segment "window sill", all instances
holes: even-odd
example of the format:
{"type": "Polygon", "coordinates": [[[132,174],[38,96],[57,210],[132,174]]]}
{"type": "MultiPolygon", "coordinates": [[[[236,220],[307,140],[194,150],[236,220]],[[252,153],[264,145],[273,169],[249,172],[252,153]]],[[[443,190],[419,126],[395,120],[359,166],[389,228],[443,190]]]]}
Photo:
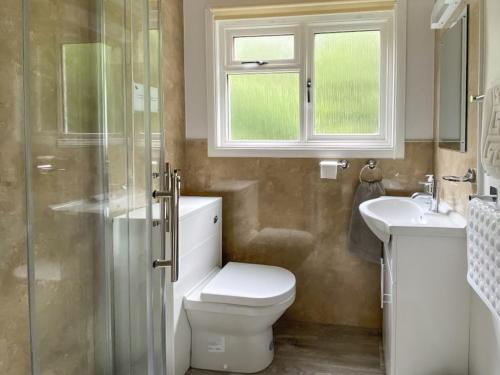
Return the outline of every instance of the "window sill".
{"type": "Polygon", "coordinates": [[[216,147],[209,144],[208,151],[208,157],[254,157],[277,158],[367,158],[404,159],[404,141],[395,148],[389,148],[353,147],[317,147],[312,148],[302,147],[297,147],[275,148],[269,147],[265,148],[261,147],[216,147]]]}

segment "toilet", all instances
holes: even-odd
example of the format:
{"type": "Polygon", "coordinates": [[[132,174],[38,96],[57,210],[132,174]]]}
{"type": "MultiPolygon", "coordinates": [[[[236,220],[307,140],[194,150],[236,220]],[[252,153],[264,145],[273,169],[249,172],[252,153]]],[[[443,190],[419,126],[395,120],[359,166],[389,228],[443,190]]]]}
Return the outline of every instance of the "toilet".
{"type": "Polygon", "coordinates": [[[295,300],[295,276],[289,271],[279,267],[242,263],[230,262],[222,268],[216,268],[196,287],[184,297],[184,307],[192,330],[191,351],[191,367],[199,369],[248,373],[253,373],[263,370],[271,364],[274,354],[272,326],[295,300]]]}

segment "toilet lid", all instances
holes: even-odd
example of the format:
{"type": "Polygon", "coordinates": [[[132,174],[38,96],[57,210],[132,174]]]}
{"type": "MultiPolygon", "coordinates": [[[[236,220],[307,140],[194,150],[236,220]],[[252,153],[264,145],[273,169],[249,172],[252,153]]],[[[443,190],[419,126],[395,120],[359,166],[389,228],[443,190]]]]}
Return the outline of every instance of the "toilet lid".
{"type": "Polygon", "coordinates": [[[218,273],[203,289],[201,293],[201,301],[252,306],[268,306],[280,303],[294,296],[295,292],[295,276],[287,270],[279,267],[241,263],[231,262],[224,266],[218,273]]]}

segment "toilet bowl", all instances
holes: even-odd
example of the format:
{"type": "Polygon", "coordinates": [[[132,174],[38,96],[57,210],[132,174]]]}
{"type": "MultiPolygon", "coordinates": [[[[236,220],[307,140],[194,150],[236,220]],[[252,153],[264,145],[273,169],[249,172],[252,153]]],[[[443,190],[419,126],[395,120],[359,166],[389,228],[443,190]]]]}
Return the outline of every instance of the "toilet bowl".
{"type": "Polygon", "coordinates": [[[272,326],[295,300],[295,278],[292,273],[280,267],[230,262],[221,269],[217,268],[198,286],[184,297],[184,305],[192,331],[191,366],[200,369],[246,373],[254,373],[262,370],[271,364],[274,354],[272,326]]]}

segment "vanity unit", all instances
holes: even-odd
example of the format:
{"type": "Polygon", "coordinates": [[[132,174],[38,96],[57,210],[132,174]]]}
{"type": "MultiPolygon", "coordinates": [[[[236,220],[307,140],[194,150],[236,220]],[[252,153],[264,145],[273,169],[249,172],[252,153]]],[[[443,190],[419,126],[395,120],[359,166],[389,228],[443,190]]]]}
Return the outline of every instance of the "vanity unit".
{"type": "Polygon", "coordinates": [[[423,204],[408,198],[384,197],[361,204],[360,210],[368,226],[384,243],[384,256],[381,260],[381,306],[383,310],[383,334],[386,371],[388,375],[418,375],[441,374],[466,375],[468,371],[470,291],[466,280],[467,266],[466,243],[466,221],[462,216],[443,205],[440,213],[430,213],[423,204]]]}

